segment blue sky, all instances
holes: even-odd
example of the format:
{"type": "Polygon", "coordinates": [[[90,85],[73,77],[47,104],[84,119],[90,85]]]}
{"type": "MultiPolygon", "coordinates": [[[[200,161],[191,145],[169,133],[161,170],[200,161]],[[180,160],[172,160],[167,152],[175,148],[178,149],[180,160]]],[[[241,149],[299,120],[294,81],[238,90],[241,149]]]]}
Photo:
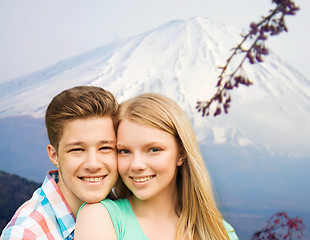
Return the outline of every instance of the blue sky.
{"type": "MultiPolygon", "coordinates": [[[[51,1],[33,0],[0,0],[0,82],[2,82],[36,71],[60,61],[101,46],[148,31],[172,20],[179,19],[187,19],[197,16],[201,16],[246,28],[251,21],[259,20],[261,15],[267,14],[272,5],[270,0],[158,0],[154,1],[136,0],[127,1],[123,0],[106,1],[98,0],[55,0],[51,1]]],[[[307,65],[310,61],[310,32],[304,28],[310,21],[310,2],[306,0],[298,0],[294,2],[302,8],[295,16],[287,17],[288,32],[272,38],[266,44],[285,61],[289,63],[310,80],[310,69],[307,65]]]]}

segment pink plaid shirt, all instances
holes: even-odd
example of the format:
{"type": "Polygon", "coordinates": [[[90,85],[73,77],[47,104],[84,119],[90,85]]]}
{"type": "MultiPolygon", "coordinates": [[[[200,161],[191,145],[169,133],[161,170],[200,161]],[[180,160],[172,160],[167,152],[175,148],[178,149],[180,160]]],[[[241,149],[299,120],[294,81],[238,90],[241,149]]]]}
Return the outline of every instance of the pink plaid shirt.
{"type": "Polygon", "coordinates": [[[56,239],[73,239],[75,226],[75,217],[66,202],[57,185],[58,179],[58,170],[48,172],[44,181],[41,187],[35,191],[31,199],[24,203],[15,213],[11,220],[3,231],[0,240],[35,239],[49,239],[47,240],[56,239]]]}

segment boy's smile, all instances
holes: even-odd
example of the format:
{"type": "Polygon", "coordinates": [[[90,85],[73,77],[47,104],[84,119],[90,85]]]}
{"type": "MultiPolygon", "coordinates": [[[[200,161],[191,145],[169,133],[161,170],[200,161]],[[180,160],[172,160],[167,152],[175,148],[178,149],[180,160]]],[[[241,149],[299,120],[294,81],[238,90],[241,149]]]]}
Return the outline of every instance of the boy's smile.
{"type": "Polygon", "coordinates": [[[71,208],[77,208],[84,202],[92,203],[100,201],[106,197],[114,185],[118,177],[117,168],[116,138],[111,117],[96,117],[94,118],[79,119],[71,121],[65,125],[62,137],[59,143],[58,153],[54,155],[55,165],[59,170],[59,180],[58,185],[67,202],[71,208]]]}

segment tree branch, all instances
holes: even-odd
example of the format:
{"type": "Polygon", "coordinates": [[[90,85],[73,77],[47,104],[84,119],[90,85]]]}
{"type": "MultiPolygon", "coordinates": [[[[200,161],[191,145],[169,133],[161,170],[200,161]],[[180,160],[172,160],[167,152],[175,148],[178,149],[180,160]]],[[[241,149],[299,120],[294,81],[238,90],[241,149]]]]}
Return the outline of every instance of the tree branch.
{"type": "Polygon", "coordinates": [[[222,109],[227,114],[231,103],[230,91],[242,85],[249,86],[253,84],[247,76],[243,69],[243,65],[246,59],[252,64],[258,63],[263,61],[263,56],[268,54],[268,50],[265,45],[265,42],[269,36],[274,36],[279,34],[284,31],[288,31],[285,22],[285,17],[289,15],[295,15],[299,9],[292,0],[272,0],[272,3],[276,4],[275,8],[270,10],[270,14],[263,18],[257,23],[251,23],[249,32],[244,36],[241,41],[236,47],[232,49],[233,51],[231,55],[226,61],[225,66],[219,67],[221,71],[218,77],[217,90],[210,100],[198,101],[196,107],[197,111],[202,113],[202,116],[208,116],[210,113],[210,109],[212,105],[216,105],[216,109],[213,115],[216,116],[222,113],[222,109]],[[228,66],[235,60],[235,56],[240,54],[245,54],[237,66],[231,73],[227,73],[228,66]],[[253,41],[249,48],[245,48],[244,45],[249,41],[253,41]]]}

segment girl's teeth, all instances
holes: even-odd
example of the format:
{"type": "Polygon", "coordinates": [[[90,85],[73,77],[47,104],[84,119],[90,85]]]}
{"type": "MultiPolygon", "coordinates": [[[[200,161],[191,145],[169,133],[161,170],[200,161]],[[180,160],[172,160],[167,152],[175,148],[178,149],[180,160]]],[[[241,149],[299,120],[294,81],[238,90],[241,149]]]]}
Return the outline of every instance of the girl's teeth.
{"type": "Polygon", "coordinates": [[[145,182],[151,179],[153,177],[151,176],[147,176],[149,177],[138,178],[134,178],[132,179],[136,182],[145,182]]]}

